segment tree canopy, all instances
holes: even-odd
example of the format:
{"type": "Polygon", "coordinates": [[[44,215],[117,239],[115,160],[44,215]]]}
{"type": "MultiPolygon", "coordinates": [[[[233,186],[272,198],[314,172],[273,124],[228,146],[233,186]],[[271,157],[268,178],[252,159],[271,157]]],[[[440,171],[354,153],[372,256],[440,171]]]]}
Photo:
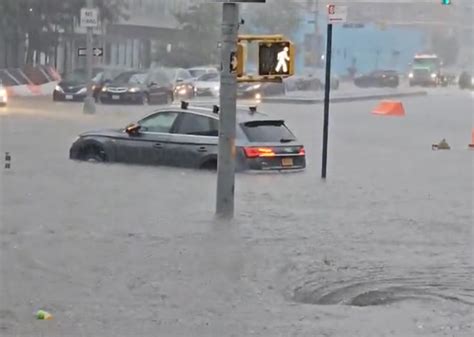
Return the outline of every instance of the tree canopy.
{"type": "MultiPolygon", "coordinates": [[[[33,55],[34,51],[46,51],[57,43],[58,37],[56,33],[59,29],[68,32],[73,32],[74,19],[78,19],[80,15],[80,9],[86,6],[86,0],[65,1],[63,0],[0,0],[0,7],[0,38],[3,38],[6,45],[10,45],[14,48],[26,38],[27,44],[26,62],[30,64],[33,60],[33,55]]],[[[124,16],[127,0],[94,0],[94,5],[99,9],[102,22],[112,22],[119,18],[124,16]]]]}

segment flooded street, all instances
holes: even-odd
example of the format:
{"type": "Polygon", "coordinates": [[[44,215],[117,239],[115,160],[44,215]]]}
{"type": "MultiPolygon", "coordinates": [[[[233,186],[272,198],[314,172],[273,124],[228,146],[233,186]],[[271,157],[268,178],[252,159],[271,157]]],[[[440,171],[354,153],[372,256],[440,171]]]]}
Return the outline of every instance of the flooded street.
{"type": "Polygon", "coordinates": [[[473,260],[474,152],[467,149],[473,126],[473,95],[456,89],[432,89],[427,96],[402,99],[406,117],[383,117],[370,114],[377,101],[332,104],[331,110],[327,182],[321,180],[322,105],[259,105],[258,109],[272,117],[284,119],[306,148],[308,166],[304,172],[285,174],[238,174],[236,181],[236,220],[226,224],[214,218],[216,174],[177,168],[81,163],[68,160],[68,151],[77,134],[87,130],[122,126],[143,116],[151,107],[98,105],[97,115],[82,115],[82,104],[54,103],[47,99],[24,99],[0,110],[2,158],[5,151],[12,155],[12,168],[1,172],[0,281],[0,336],[16,336],[172,336],[355,336],[365,337],[396,336],[472,336],[474,307],[473,260]],[[42,308],[55,315],[52,321],[34,321],[33,312],[42,308]],[[445,138],[452,150],[433,152],[430,146],[445,138]]]}

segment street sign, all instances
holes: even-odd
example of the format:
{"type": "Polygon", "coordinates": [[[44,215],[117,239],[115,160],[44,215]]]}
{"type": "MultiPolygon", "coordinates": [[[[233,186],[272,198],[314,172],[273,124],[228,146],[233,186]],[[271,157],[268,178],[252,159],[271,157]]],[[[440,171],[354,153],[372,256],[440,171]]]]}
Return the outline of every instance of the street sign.
{"type": "MultiPolygon", "coordinates": [[[[93,49],[93,56],[94,56],[98,57],[103,56],[103,48],[95,47],[93,49]]],[[[87,48],[78,48],[78,56],[87,56],[87,48]]]]}
{"type": "Polygon", "coordinates": [[[342,23],[346,22],[347,18],[347,6],[341,6],[333,4],[329,4],[327,7],[327,11],[328,23],[331,24],[338,23],[342,23]]]}
{"type": "Polygon", "coordinates": [[[82,8],[81,10],[80,21],[80,25],[81,27],[92,28],[98,27],[98,19],[99,21],[98,15],[98,11],[97,9],[87,8],[82,8]]]}
{"type": "Polygon", "coordinates": [[[258,71],[259,75],[267,76],[272,75],[289,76],[293,75],[294,71],[295,52],[293,44],[289,41],[281,41],[277,42],[259,42],[259,67],[258,71]]]}
{"type": "Polygon", "coordinates": [[[343,28],[363,28],[366,26],[362,23],[344,23],[343,26],[343,28]]]}

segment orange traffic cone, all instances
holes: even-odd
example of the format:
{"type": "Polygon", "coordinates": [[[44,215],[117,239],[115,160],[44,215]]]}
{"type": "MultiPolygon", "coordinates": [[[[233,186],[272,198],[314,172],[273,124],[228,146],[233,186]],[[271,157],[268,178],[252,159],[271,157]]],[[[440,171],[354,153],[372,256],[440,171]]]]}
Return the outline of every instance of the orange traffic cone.
{"type": "Polygon", "coordinates": [[[471,143],[469,145],[470,148],[474,148],[474,129],[472,129],[471,136],[471,143]]]}
{"type": "Polygon", "coordinates": [[[387,116],[405,116],[405,111],[403,105],[400,101],[389,101],[385,100],[380,102],[378,106],[372,111],[373,114],[387,116]]]}

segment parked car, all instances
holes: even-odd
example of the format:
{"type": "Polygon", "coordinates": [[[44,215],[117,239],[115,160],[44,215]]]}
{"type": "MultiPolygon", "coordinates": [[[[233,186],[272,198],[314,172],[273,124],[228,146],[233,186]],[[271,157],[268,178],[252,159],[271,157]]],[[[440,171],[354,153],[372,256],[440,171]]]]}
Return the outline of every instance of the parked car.
{"type": "Polygon", "coordinates": [[[286,91],[284,83],[272,82],[257,83],[239,83],[237,91],[237,97],[245,99],[254,99],[259,100],[263,97],[267,96],[271,96],[284,95],[286,91]]]}
{"type": "MultiPolygon", "coordinates": [[[[86,69],[82,68],[78,68],[72,72],[65,75],[61,81],[57,84],[53,92],[53,101],[83,101],[87,94],[87,85],[88,81],[86,69]]],[[[105,70],[102,68],[93,68],[92,73],[94,77],[105,70]]]]}
{"type": "Polygon", "coordinates": [[[399,83],[399,77],[397,72],[392,70],[376,70],[367,74],[355,77],[354,82],[356,86],[361,88],[378,87],[389,87],[394,88],[398,87],[399,83]]]}
{"type": "Polygon", "coordinates": [[[210,67],[194,67],[186,69],[188,70],[188,71],[191,75],[193,79],[196,79],[206,74],[219,74],[217,68],[208,66],[210,67]]]}
{"type": "Polygon", "coordinates": [[[194,81],[192,76],[188,70],[181,68],[158,68],[163,71],[170,80],[173,86],[173,94],[175,99],[188,99],[194,97],[195,93],[194,81]]]}
{"type": "MultiPolygon", "coordinates": [[[[102,162],[116,162],[153,165],[164,165],[216,170],[217,166],[219,113],[217,105],[213,108],[188,106],[185,101],[181,106],[170,106],[158,110],[138,121],[120,129],[111,129],[86,132],[80,135],[70,148],[69,158],[75,160],[102,162]]],[[[305,168],[305,148],[288,128],[283,120],[270,118],[252,108],[245,110],[239,107],[237,115],[236,144],[236,170],[300,170],[305,168]]]]}
{"type": "Polygon", "coordinates": [[[170,103],[174,100],[173,93],[173,86],[169,78],[166,73],[160,70],[153,70],[148,72],[135,70],[124,72],[117,76],[108,84],[103,87],[100,94],[100,101],[103,103],[128,103],[143,104],[170,103]]]}
{"type": "MultiPolygon", "coordinates": [[[[302,91],[317,90],[324,90],[325,86],[325,70],[318,70],[316,71],[308,71],[304,74],[291,77],[285,80],[286,88],[290,91],[298,90],[302,91]]],[[[340,85],[340,79],[336,76],[332,75],[330,84],[332,90],[337,90],[340,85]]]]}
{"type": "Polygon", "coordinates": [[[220,92],[220,77],[219,73],[214,73],[210,72],[202,75],[196,79],[194,83],[195,89],[195,96],[209,96],[218,97],[220,92]]]}
{"type": "Polygon", "coordinates": [[[6,89],[3,85],[1,81],[0,82],[0,107],[6,106],[8,101],[8,95],[6,89]]]}
{"type": "Polygon", "coordinates": [[[93,95],[96,100],[98,100],[101,91],[103,87],[109,83],[116,77],[120,74],[125,71],[130,71],[130,69],[119,68],[115,67],[108,67],[103,69],[103,71],[99,72],[93,79],[94,84],[93,89],[93,95]]]}
{"type": "Polygon", "coordinates": [[[474,78],[471,73],[467,72],[468,71],[464,71],[460,74],[459,78],[458,83],[460,89],[474,89],[474,78]]]}

